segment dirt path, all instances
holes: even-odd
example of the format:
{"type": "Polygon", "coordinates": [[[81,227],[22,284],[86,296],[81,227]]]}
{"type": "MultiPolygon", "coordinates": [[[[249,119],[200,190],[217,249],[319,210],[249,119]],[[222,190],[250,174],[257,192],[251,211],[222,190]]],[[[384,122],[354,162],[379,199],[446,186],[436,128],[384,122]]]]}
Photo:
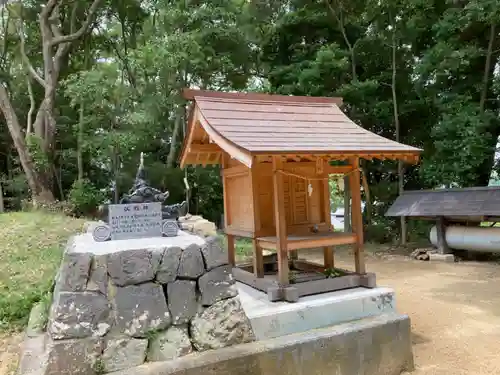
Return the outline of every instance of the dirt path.
{"type": "MultiPolygon", "coordinates": [[[[472,262],[448,264],[413,261],[397,256],[388,259],[370,258],[366,260],[368,270],[377,273],[378,285],[395,288],[397,309],[411,317],[412,325],[415,363],[417,368],[413,375],[498,375],[500,366],[500,265],[491,263],[476,263],[472,262]]],[[[0,375],[10,375],[15,367],[20,339],[19,335],[9,339],[0,337],[0,375]]],[[[338,266],[352,267],[351,257],[344,253],[336,256],[338,266]]]]}
{"type": "MultiPolygon", "coordinates": [[[[414,357],[417,368],[413,375],[474,375],[499,374],[500,365],[500,264],[469,262],[449,264],[414,261],[398,256],[392,256],[388,259],[367,258],[367,269],[377,274],[378,285],[392,287],[395,291],[398,311],[409,315],[412,323],[414,357]]],[[[345,254],[339,254],[337,265],[352,268],[352,259],[345,254]]]]}
{"type": "Polygon", "coordinates": [[[22,335],[18,334],[19,335],[5,336],[0,336],[0,375],[9,375],[14,374],[16,369],[20,347],[22,339],[22,335]]]}

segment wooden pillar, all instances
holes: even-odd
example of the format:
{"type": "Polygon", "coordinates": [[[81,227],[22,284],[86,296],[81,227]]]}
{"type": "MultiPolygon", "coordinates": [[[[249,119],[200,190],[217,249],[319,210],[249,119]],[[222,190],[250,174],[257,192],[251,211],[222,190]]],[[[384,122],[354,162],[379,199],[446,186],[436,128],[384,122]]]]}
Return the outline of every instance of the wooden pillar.
{"type": "Polygon", "coordinates": [[[257,240],[253,238],[253,269],[255,277],[259,278],[263,278],[264,276],[264,270],[263,253],[262,249],[259,245],[257,240]]]}
{"type": "MultiPolygon", "coordinates": [[[[330,190],[329,185],[328,174],[324,174],[325,180],[322,181],[322,197],[324,221],[329,229],[331,226],[331,211],[330,190]]],[[[333,246],[323,247],[324,263],[325,269],[334,269],[334,250],[333,246]]]]}
{"type": "MultiPolygon", "coordinates": [[[[231,219],[229,209],[229,200],[227,186],[227,176],[226,178],[222,172],[223,197],[224,213],[224,229],[231,225],[231,219]]],[[[235,239],[234,235],[226,234],[228,251],[228,263],[234,267],[236,265],[235,252],[235,239]]],[[[228,167],[228,155],[224,153],[222,156],[222,171],[228,167]]]]}
{"type": "Polygon", "coordinates": [[[350,163],[354,169],[349,176],[349,181],[352,203],[351,210],[352,208],[352,232],[356,234],[357,241],[354,245],[355,261],[355,269],[356,273],[362,274],[366,273],[363,248],[364,239],[363,236],[363,225],[361,205],[361,184],[359,166],[359,158],[350,158],[350,163]]]}
{"type": "Polygon", "coordinates": [[[283,162],[280,156],[273,156],[273,187],[274,213],[276,230],[277,244],[278,272],[278,281],[281,286],[289,286],[289,268],[287,248],[287,234],[285,204],[283,195],[284,191],[283,174],[278,172],[278,171],[283,169],[283,162]]]}
{"type": "Polygon", "coordinates": [[[438,217],[436,221],[436,228],[437,242],[438,252],[441,254],[446,254],[450,253],[450,250],[447,243],[446,238],[446,222],[444,218],[445,217],[438,217]]]}
{"type": "Polygon", "coordinates": [[[228,255],[228,263],[232,266],[234,267],[236,265],[235,252],[235,237],[236,236],[227,234],[226,237],[227,237],[228,255]]]}
{"type": "Polygon", "coordinates": [[[263,255],[262,248],[258,244],[255,234],[261,231],[261,226],[260,212],[259,189],[259,167],[254,157],[253,163],[253,167],[250,171],[251,180],[252,188],[251,186],[254,218],[253,227],[253,236],[252,240],[253,248],[253,267],[254,275],[258,278],[264,278],[264,268],[263,255]]]}

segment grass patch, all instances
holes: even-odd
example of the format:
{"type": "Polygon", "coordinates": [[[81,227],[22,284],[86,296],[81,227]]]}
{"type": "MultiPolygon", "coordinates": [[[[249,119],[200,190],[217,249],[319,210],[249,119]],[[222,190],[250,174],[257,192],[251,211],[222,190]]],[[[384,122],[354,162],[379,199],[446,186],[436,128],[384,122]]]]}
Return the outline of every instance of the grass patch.
{"type": "MultiPolygon", "coordinates": [[[[253,251],[253,247],[252,240],[248,238],[237,238],[235,242],[235,250],[237,258],[242,259],[248,258],[248,257],[252,255],[253,251]]],[[[227,248],[227,238],[225,234],[221,233],[219,235],[225,247],[226,245],[227,248]]]]}
{"type": "Polygon", "coordinates": [[[16,330],[25,326],[29,317],[30,310],[33,304],[46,298],[60,263],[63,247],[69,236],[80,230],[84,221],[57,214],[50,214],[42,212],[18,212],[0,214],[0,331],[16,330]]]}

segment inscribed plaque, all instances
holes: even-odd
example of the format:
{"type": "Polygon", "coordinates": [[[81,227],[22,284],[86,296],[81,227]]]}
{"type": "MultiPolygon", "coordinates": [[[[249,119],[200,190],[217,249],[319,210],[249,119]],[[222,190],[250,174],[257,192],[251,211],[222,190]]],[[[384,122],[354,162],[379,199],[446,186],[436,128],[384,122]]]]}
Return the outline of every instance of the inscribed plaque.
{"type": "Polygon", "coordinates": [[[109,205],[109,224],[111,228],[111,240],[119,240],[150,237],[162,237],[162,207],[160,202],[154,202],[152,203],[123,204],[109,205]]]}

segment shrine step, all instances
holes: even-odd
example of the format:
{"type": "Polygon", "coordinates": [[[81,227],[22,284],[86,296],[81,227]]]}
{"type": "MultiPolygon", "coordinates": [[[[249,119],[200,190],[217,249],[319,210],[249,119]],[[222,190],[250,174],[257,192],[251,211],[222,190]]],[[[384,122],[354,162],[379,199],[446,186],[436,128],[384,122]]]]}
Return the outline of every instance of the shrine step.
{"type": "Polygon", "coordinates": [[[244,284],[237,283],[241,302],[246,314],[250,320],[255,334],[258,340],[263,340],[325,327],[379,315],[396,311],[394,293],[393,289],[382,287],[369,289],[365,288],[356,288],[304,297],[300,298],[298,302],[293,303],[281,302],[270,302],[266,294],[244,284]]]}

